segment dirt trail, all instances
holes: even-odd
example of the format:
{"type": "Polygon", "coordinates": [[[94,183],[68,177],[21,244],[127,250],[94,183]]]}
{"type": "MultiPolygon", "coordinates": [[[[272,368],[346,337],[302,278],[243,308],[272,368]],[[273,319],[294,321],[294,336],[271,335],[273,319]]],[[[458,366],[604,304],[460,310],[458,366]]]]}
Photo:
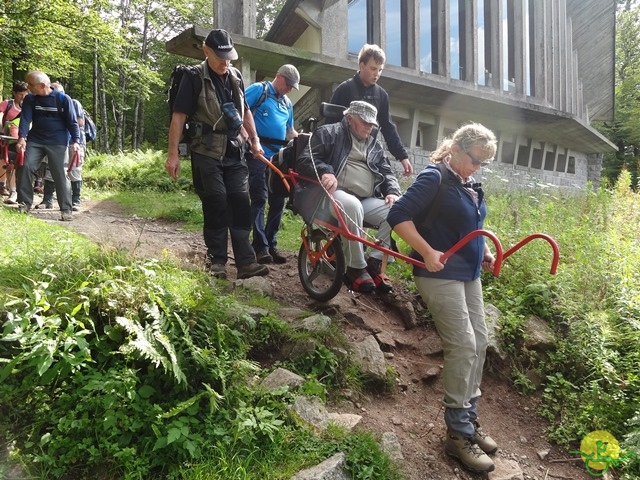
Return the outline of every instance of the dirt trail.
{"type": "MultiPolygon", "coordinates": [[[[271,272],[267,278],[271,281],[276,299],[284,305],[305,309],[339,313],[334,316],[350,339],[358,340],[372,333],[385,332],[395,345],[387,359],[399,374],[398,394],[371,396],[330,407],[335,411],[360,414],[363,418],[360,426],[377,433],[394,432],[399,440],[404,458],[400,463],[409,480],[429,480],[478,479],[487,477],[462,470],[457,462],[444,455],[442,443],[445,432],[440,403],[443,392],[439,376],[442,360],[440,341],[432,326],[424,322],[412,329],[406,329],[395,310],[376,296],[353,295],[344,288],[330,304],[319,305],[309,298],[303,290],[298,279],[295,254],[288,251],[289,262],[283,265],[270,265],[271,272]]],[[[518,478],[541,480],[552,479],[588,480],[592,478],[575,458],[544,440],[545,422],[536,415],[538,398],[520,396],[503,377],[489,368],[483,383],[483,398],[479,405],[480,417],[485,428],[502,448],[496,455],[500,459],[516,462],[524,475],[518,478]],[[549,451],[544,461],[539,458],[539,453],[549,451]]],[[[176,256],[187,265],[197,267],[202,264],[205,252],[201,233],[184,231],[178,223],[142,219],[125,214],[122,208],[112,200],[99,201],[85,201],[72,222],[58,222],[59,212],[34,210],[32,214],[49,222],[73,229],[102,245],[126,249],[141,258],[160,258],[164,255],[176,256]]],[[[229,268],[229,274],[235,274],[235,268],[229,268]]]]}

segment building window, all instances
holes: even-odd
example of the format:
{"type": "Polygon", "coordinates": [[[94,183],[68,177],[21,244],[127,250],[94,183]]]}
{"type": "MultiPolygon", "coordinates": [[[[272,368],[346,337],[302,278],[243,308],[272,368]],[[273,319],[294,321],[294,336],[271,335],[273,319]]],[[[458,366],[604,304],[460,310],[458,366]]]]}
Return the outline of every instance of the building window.
{"type": "Polygon", "coordinates": [[[402,14],[403,10],[401,4],[404,0],[386,0],[386,42],[385,51],[387,63],[395,65],[403,65],[402,58],[402,49],[403,51],[402,41],[404,37],[402,30],[402,14]]]}
{"type": "Polygon", "coordinates": [[[459,79],[463,78],[461,71],[460,38],[461,25],[460,18],[461,13],[458,0],[450,0],[450,40],[450,76],[454,79],[459,79]]]}
{"type": "Polygon", "coordinates": [[[526,93],[529,96],[535,96],[535,60],[535,44],[533,40],[534,25],[534,8],[533,3],[528,0],[525,0],[525,10],[528,14],[526,25],[526,50],[528,54],[527,66],[526,93]]]}
{"type": "Polygon", "coordinates": [[[350,54],[357,55],[364,44],[368,43],[368,20],[369,16],[367,0],[348,0],[348,50],[350,54]]]}
{"type": "Polygon", "coordinates": [[[503,75],[502,82],[502,89],[505,91],[515,91],[515,68],[513,54],[514,56],[514,38],[513,31],[514,27],[513,16],[513,2],[509,0],[502,0],[502,14],[501,25],[503,37],[502,66],[503,75]]]}
{"type": "Polygon", "coordinates": [[[432,0],[420,0],[419,8],[420,22],[420,36],[419,40],[420,44],[420,71],[428,73],[433,73],[433,69],[432,64],[433,60],[432,49],[432,24],[431,20],[432,10],[432,0]]]}
{"type": "Polygon", "coordinates": [[[488,70],[485,61],[486,55],[485,51],[486,47],[485,42],[485,25],[484,2],[483,0],[479,0],[478,2],[477,23],[478,21],[477,30],[477,36],[478,54],[477,59],[478,63],[477,76],[476,82],[480,85],[487,85],[491,83],[487,81],[488,70]]]}

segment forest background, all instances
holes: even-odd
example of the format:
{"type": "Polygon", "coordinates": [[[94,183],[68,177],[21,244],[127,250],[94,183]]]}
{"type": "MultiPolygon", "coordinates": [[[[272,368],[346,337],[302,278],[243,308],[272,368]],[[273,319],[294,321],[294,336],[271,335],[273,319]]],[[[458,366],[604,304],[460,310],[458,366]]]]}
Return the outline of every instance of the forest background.
{"type": "MultiPolygon", "coordinates": [[[[69,95],[79,100],[98,124],[98,137],[92,146],[95,151],[108,154],[151,148],[166,149],[169,119],[167,103],[168,81],[173,67],[186,59],[165,52],[165,42],[192,25],[207,27],[213,25],[213,8],[211,0],[123,0],[110,2],[102,0],[7,0],[0,3],[0,82],[3,98],[9,98],[13,81],[24,79],[29,70],[40,69],[48,73],[52,80],[61,82],[69,95]]],[[[618,152],[605,156],[603,176],[614,182],[623,168],[630,171],[633,185],[637,185],[640,148],[640,2],[636,0],[617,0],[618,8],[615,73],[616,77],[615,120],[611,122],[599,122],[594,125],[618,146],[618,152]]],[[[266,34],[283,5],[285,0],[257,0],[257,37],[262,38],[266,34]]]]}

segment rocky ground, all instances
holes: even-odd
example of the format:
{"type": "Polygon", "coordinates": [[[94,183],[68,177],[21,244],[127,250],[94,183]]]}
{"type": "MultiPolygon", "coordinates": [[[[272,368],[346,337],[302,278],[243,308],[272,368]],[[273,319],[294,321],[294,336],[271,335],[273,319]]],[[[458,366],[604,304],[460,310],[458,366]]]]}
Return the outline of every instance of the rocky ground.
{"type": "MultiPolygon", "coordinates": [[[[373,395],[330,406],[330,410],[363,416],[359,427],[378,433],[394,432],[399,441],[403,458],[399,463],[409,480],[429,480],[478,479],[486,476],[465,472],[456,461],[443,454],[444,422],[440,400],[443,393],[439,373],[442,363],[442,353],[439,339],[432,325],[419,318],[417,326],[409,329],[394,305],[408,301],[419,307],[420,301],[408,293],[394,292],[394,303],[373,295],[355,295],[343,288],[337,297],[326,305],[317,304],[308,297],[300,285],[297,272],[296,253],[287,252],[288,264],[272,266],[268,279],[273,289],[273,295],[282,305],[323,312],[340,325],[351,340],[356,341],[372,334],[382,334],[385,339],[387,360],[399,374],[397,394],[373,395]]],[[[483,385],[483,397],[479,407],[481,423],[501,447],[495,456],[498,469],[487,477],[492,480],[517,478],[533,480],[562,479],[586,480],[591,478],[579,459],[549,443],[544,437],[545,421],[536,415],[539,400],[536,395],[524,397],[515,391],[508,380],[489,362],[483,385]]],[[[176,256],[187,265],[196,267],[202,264],[204,249],[200,233],[187,232],[177,223],[142,219],[126,215],[115,202],[106,201],[86,201],[72,222],[58,222],[59,212],[33,210],[32,215],[77,231],[94,241],[107,247],[124,248],[139,257],[176,256]]],[[[235,268],[229,268],[231,280],[235,273],[235,268]]]]}

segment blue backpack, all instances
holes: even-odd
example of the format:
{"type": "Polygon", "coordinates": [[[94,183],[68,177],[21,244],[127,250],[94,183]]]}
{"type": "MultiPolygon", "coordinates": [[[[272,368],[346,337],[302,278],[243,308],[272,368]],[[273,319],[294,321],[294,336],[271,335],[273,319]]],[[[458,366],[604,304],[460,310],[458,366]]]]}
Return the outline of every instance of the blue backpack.
{"type": "Polygon", "coordinates": [[[92,119],[86,110],[83,111],[85,121],[84,125],[84,129],[86,141],[95,141],[97,132],[96,126],[92,119]]]}

